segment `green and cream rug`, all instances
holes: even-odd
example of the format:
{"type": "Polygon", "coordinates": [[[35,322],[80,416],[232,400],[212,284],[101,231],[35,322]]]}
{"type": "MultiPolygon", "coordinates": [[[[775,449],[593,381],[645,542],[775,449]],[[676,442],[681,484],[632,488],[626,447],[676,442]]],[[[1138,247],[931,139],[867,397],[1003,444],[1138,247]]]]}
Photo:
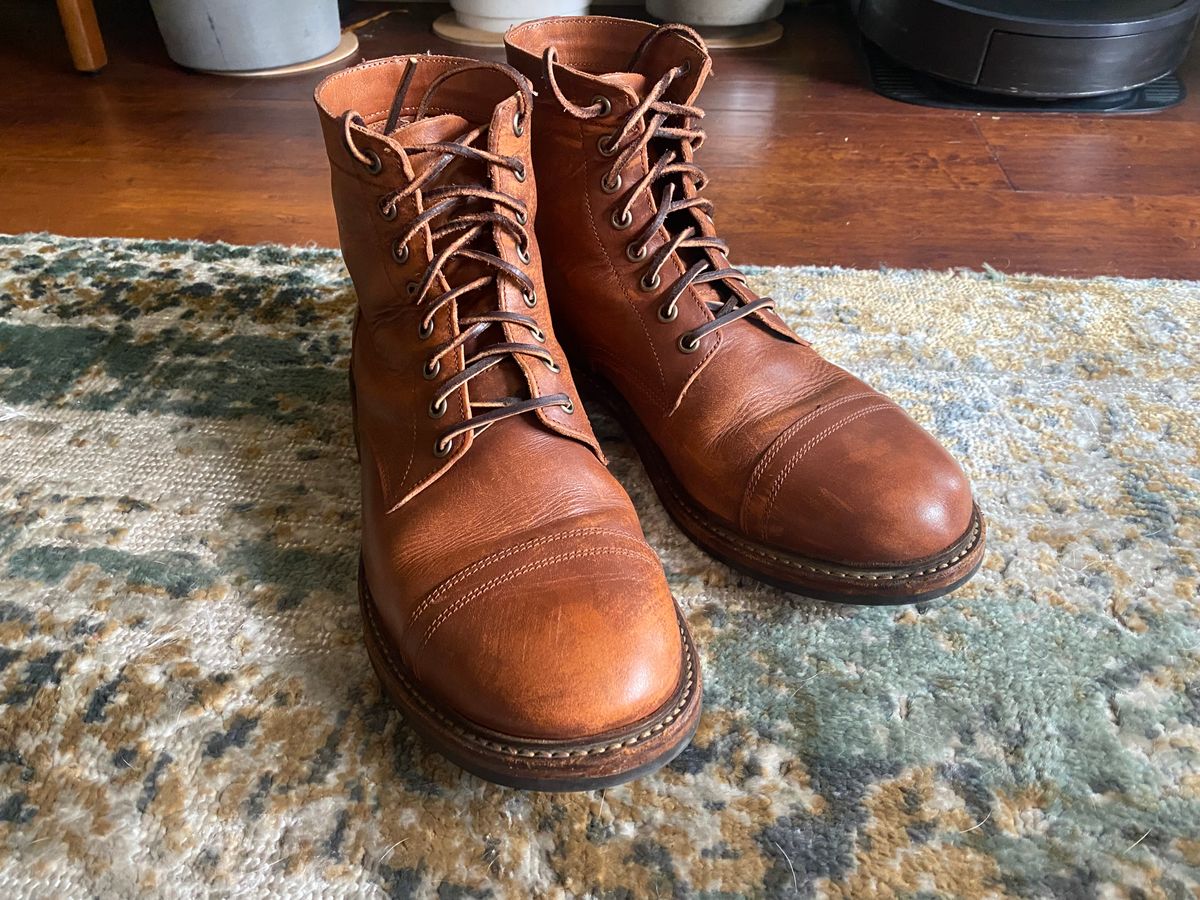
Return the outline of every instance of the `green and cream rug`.
{"type": "Polygon", "coordinates": [[[822,351],[899,399],[965,462],[991,524],[990,551],[978,578],[951,599],[915,608],[853,610],[793,598],[732,573],[691,546],[664,516],[630,450],[607,417],[594,416],[616,473],[631,493],[704,654],[707,707],[694,745],[659,775],[599,794],[521,794],[476,780],[424,749],[380,696],[361,645],[356,599],[357,485],[345,376],[353,293],[336,251],[28,236],[0,237],[0,897],[81,897],[1031,897],[1180,898],[1200,896],[1200,283],[1062,279],[966,273],[756,269],[752,279],[822,351]]]}

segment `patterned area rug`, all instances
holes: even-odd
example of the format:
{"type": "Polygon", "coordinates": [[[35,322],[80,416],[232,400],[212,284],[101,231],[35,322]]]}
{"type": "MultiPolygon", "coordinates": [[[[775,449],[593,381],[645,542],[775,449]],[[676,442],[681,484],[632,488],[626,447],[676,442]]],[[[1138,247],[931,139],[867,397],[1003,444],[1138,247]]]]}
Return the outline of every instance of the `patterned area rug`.
{"type": "Polygon", "coordinates": [[[919,607],[859,610],[804,601],[764,587],[709,560],[672,527],[612,420],[594,415],[614,469],[631,494],[704,654],[707,707],[694,745],[660,774],[601,794],[523,794],[481,782],[425,750],[380,696],[362,647],[356,606],[357,486],[345,378],[352,291],[335,251],[25,236],[0,238],[0,896],[573,897],[1195,897],[1200,891],[1200,517],[1200,284],[957,274],[761,268],[752,279],[820,349],[900,400],[965,462],[991,523],[990,552],[977,579],[951,599],[919,607]]]}

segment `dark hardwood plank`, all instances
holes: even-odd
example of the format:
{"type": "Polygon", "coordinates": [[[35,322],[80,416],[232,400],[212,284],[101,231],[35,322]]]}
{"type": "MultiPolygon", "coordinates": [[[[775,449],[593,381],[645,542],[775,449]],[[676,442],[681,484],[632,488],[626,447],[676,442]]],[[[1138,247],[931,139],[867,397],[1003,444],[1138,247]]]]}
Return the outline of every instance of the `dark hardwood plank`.
{"type": "MultiPolygon", "coordinates": [[[[924,267],[992,265],[1008,271],[1200,278],[1200,93],[1172,111],[1145,117],[990,115],[918,108],[879,98],[866,87],[854,32],[840,3],[785,10],[785,39],[769,48],[717,53],[714,76],[702,96],[709,138],[699,158],[710,174],[719,224],[741,263],[924,267]]],[[[335,244],[337,240],[311,92],[324,72],[271,80],[241,80],[190,74],[169,62],[146,4],[117,0],[95,0],[111,61],[99,77],[76,75],[52,5],[39,0],[10,0],[0,5],[0,29],[13,47],[0,56],[0,231],[44,229],[62,233],[335,244]]],[[[429,28],[441,5],[348,4],[346,23],[388,13],[358,30],[364,58],[430,50],[500,59],[503,51],[456,47],[432,35],[429,28]]],[[[1185,80],[1200,85],[1200,61],[1194,52],[1184,67],[1185,80]]]]}
{"type": "Polygon", "coordinates": [[[979,119],[976,124],[1016,191],[1055,191],[1082,194],[1107,194],[1200,196],[1200,122],[1134,118],[1034,120],[1027,118],[979,119]]]}

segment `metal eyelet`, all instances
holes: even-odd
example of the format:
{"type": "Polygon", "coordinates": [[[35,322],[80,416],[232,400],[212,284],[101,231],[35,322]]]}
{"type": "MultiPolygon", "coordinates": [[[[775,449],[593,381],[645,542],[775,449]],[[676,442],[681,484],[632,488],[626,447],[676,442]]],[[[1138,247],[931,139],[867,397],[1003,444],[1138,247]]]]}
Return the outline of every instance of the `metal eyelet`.
{"type": "Polygon", "coordinates": [[[655,290],[661,285],[661,278],[656,272],[652,277],[645,275],[640,279],[640,286],[642,290],[647,292],[655,290]]]}
{"type": "Polygon", "coordinates": [[[431,402],[428,411],[430,417],[434,419],[442,417],[446,412],[448,408],[445,398],[440,400],[431,402]]]}
{"type": "Polygon", "coordinates": [[[528,308],[534,308],[537,303],[537,297],[535,288],[528,291],[522,291],[522,297],[523,301],[528,308]]]}
{"type": "Polygon", "coordinates": [[[393,221],[397,215],[397,209],[395,204],[386,204],[381,201],[379,204],[379,210],[382,217],[385,221],[393,221]]]}
{"type": "Polygon", "coordinates": [[[532,257],[527,247],[518,246],[517,251],[518,259],[524,264],[528,265],[531,261],[532,257]]]}
{"type": "Polygon", "coordinates": [[[611,111],[612,107],[610,100],[606,97],[602,95],[596,95],[592,101],[592,105],[599,105],[601,108],[598,117],[608,116],[611,111]]]}
{"type": "Polygon", "coordinates": [[[435,442],[433,452],[435,457],[442,458],[448,456],[453,448],[453,442],[440,439],[435,442]]]}
{"type": "Polygon", "coordinates": [[[692,353],[699,349],[700,345],[700,341],[689,333],[684,333],[678,340],[678,347],[683,353],[688,354],[692,353]]]}
{"type": "Polygon", "coordinates": [[[691,68],[691,63],[689,59],[685,59],[681,65],[681,75],[686,75],[690,72],[691,68]]]}
{"type": "Polygon", "coordinates": [[[668,323],[674,321],[678,315],[678,306],[674,304],[660,306],[657,314],[658,320],[663,323],[668,323]]]}
{"type": "Polygon", "coordinates": [[[527,224],[528,220],[528,216],[524,211],[518,210],[515,215],[516,220],[519,224],[523,226],[527,224]]]}
{"type": "Polygon", "coordinates": [[[433,360],[431,365],[429,361],[424,365],[422,373],[424,378],[427,380],[432,380],[437,377],[441,369],[441,365],[440,360],[433,360]]]}
{"type": "Polygon", "coordinates": [[[368,149],[361,152],[369,159],[369,163],[359,163],[372,175],[378,174],[382,169],[382,162],[378,154],[372,150],[368,149]]]}
{"type": "Polygon", "coordinates": [[[622,185],[622,179],[619,173],[611,184],[606,176],[601,179],[600,185],[603,192],[607,194],[613,194],[620,190],[622,185]]]}
{"type": "Polygon", "coordinates": [[[626,246],[626,253],[627,257],[630,261],[637,262],[643,260],[647,254],[647,247],[643,245],[638,247],[634,241],[626,246]]]}
{"type": "Polygon", "coordinates": [[[551,360],[543,360],[543,362],[549,371],[553,373],[557,373],[561,372],[561,368],[551,360]]]}
{"type": "Polygon", "coordinates": [[[429,320],[420,324],[418,330],[418,336],[420,340],[425,340],[432,336],[434,329],[434,324],[432,320],[429,320]]]}
{"type": "MultiPolygon", "coordinates": [[[[394,261],[400,264],[404,264],[409,259],[409,249],[407,244],[401,244],[398,240],[392,244],[392,254],[394,261]]],[[[410,292],[410,295],[415,292],[410,292]]]]}
{"type": "Polygon", "coordinates": [[[414,296],[418,293],[420,286],[418,282],[410,281],[406,285],[406,291],[409,297],[414,296]]]}
{"type": "Polygon", "coordinates": [[[597,141],[597,149],[600,154],[605,157],[613,157],[618,151],[613,135],[602,135],[597,141]]]}
{"type": "Polygon", "coordinates": [[[560,405],[561,409],[569,415],[573,414],[575,410],[575,406],[573,401],[569,400],[565,403],[560,405]]]}
{"type": "Polygon", "coordinates": [[[524,165],[522,165],[513,171],[514,176],[519,183],[525,182],[526,178],[526,170],[524,165]]]}
{"type": "Polygon", "coordinates": [[[539,328],[534,328],[531,332],[533,339],[540,343],[544,343],[546,340],[546,334],[539,328]]]}
{"type": "Polygon", "coordinates": [[[611,223],[614,228],[618,230],[622,230],[629,227],[633,222],[633,218],[632,213],[628,210],[624,210],[622,215],[618,216],[617,212],[614,212],[611,218],[611,223]]]}
{"type": "Polygon", "coordinates": [[[518,110],[513,117],[513,131],[515,136],[520,137],[524,135],[524,128],[520,111],[518,110]]]}

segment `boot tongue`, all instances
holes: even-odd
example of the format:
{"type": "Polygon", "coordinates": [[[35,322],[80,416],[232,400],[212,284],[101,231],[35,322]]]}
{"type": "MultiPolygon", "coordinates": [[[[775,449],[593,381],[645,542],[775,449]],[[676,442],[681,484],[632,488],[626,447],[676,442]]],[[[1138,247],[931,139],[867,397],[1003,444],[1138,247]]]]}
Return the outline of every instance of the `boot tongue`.
{"type": "MultiPolygon", "coordinates": [[[[440,159],[439,152],[415,149],[418,145],[459,141],[480,127],[462,117],[450,113],[425,118],[401,125],[393,131],[391,137],[404,148],[415,174],[421,173],[440,159]]],[[[523,373],[512,357],[506,357],[498,364],[470,381],[470,396],[475,403],[500,400],[507,397],[526,398],[528,390],[523,373]]],[[[486,164],[457,157],[427,186],[429,190],[461,184],[491,189],[486,164]]],[[[468,293],[457,301],[458,319],[499,309],[496,286],[488,286],[468,293]]],[[[495,270],[473,260],[455,258],[442,271],[452,288],[486,275],[493,275],[495,270]]],[[[501,325],[491,325],[482,335],[466,343],[463,349],[467,359],[483,348],[504,340],[501,325]]],[[[484,252],[497,253],[490,226],[483,234],[469,245],[484,252]]],[[[450,218],[461,216],[477,206],[480,211],[492,206],[484,201],[471,201],[471,204],[460,204],[450,211],[450,218]]],[[[458,232],[434,242],[434,256],[462,235],[458,232]]],[[[478,136],[471,145],[478,148],[487,148],[487,133],[478,136]]],[[[432,231],[446,223],[447,217],[439,216],[429,224],[432,231]]],[[[436,281],[430,292],[430,301],[441,293],[442,287],[436,281]]]]}

